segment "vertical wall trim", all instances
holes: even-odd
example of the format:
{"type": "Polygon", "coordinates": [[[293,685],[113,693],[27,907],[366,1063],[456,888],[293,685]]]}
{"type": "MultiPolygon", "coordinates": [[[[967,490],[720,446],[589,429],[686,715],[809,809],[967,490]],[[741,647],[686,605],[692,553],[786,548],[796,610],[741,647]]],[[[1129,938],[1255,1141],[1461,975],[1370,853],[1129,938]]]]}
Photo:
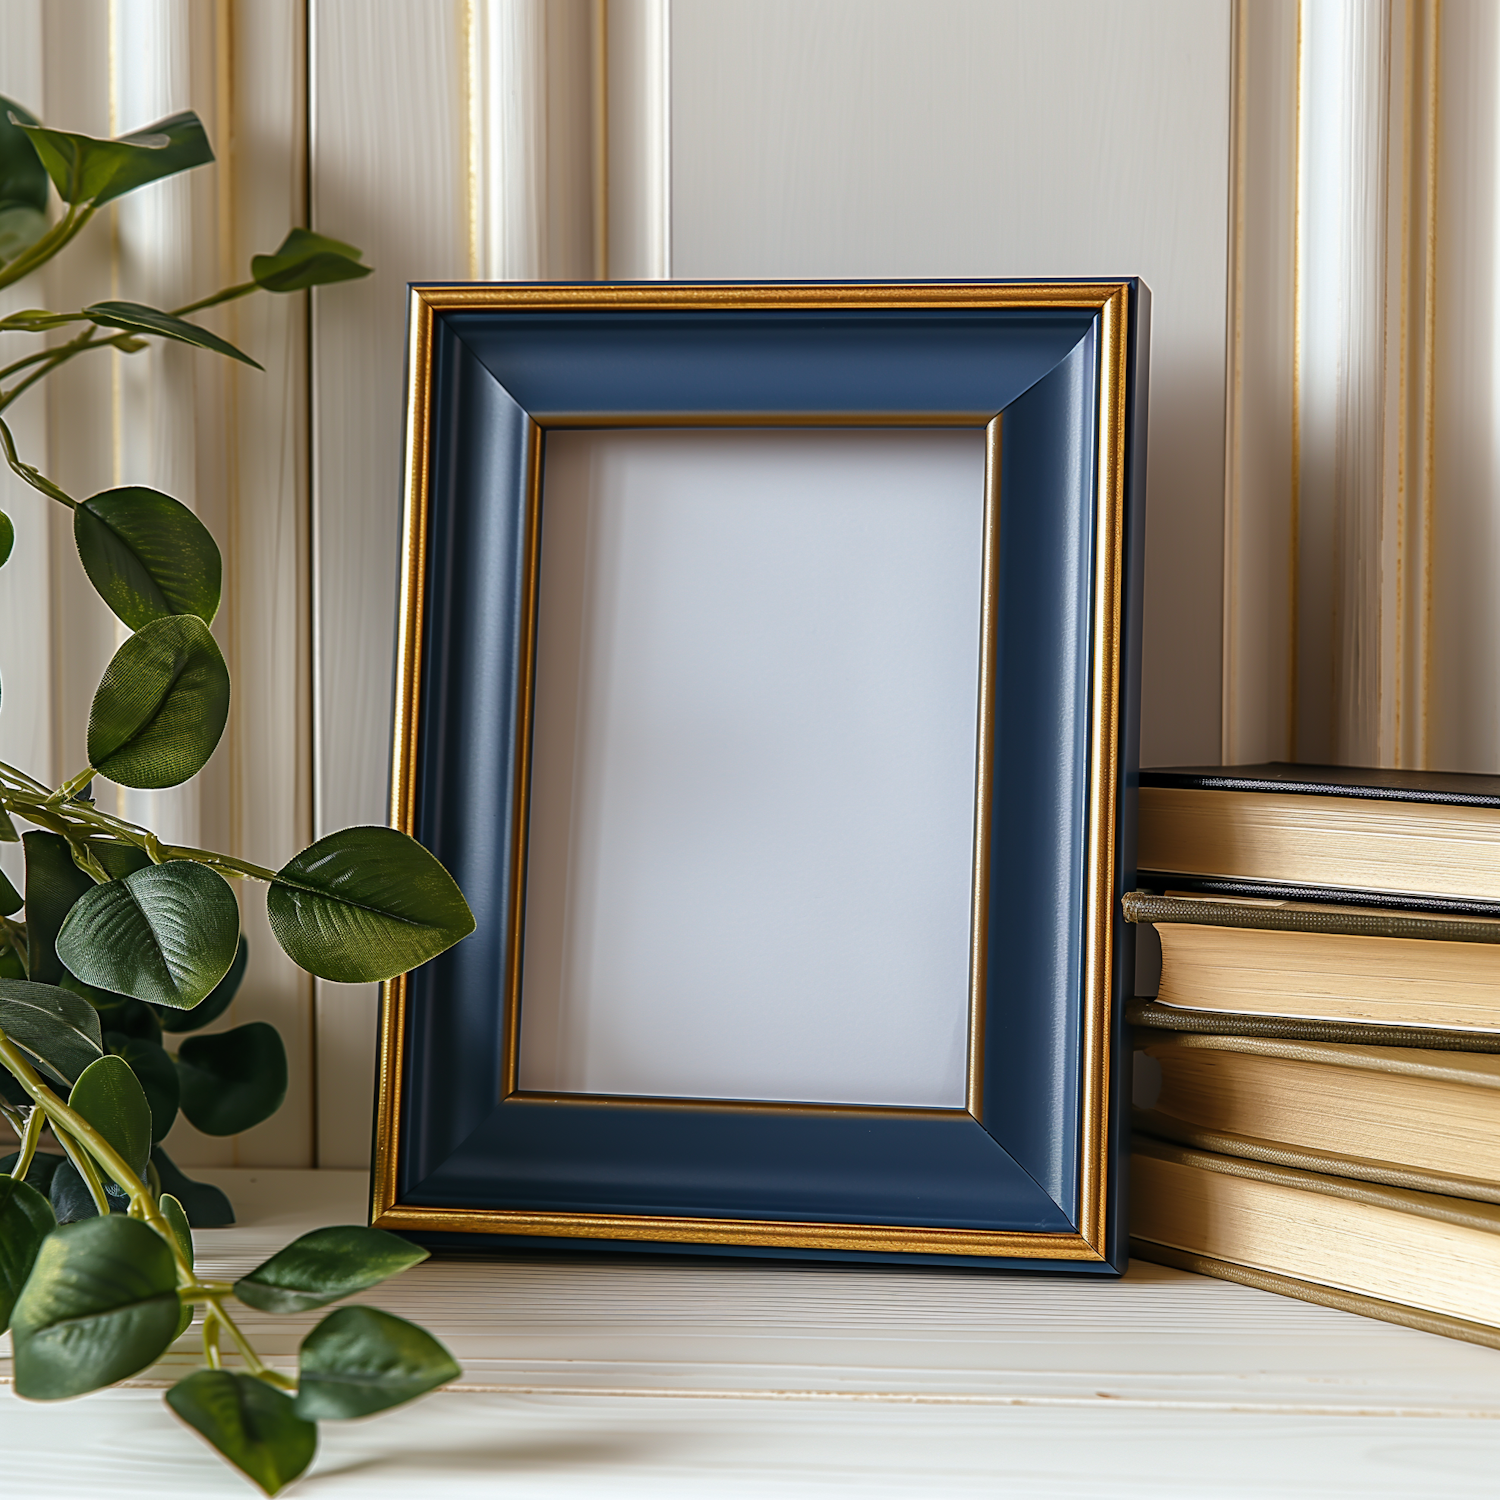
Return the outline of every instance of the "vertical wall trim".
{"type": "Polygon", "coordinates": [[[1305,29],[1307,0],[1297,0],[1294,88],[1295,110],[1291,172],[1293,202],[1292,265],[1292,352],[1291,469],[1289,479],[1290,523],[1288,541],[1289,615],[1287,641],[1287,693],[1285,757],[1296,760],[1299,731],[1299,660],[1301,577],[1300,563],[1302,442],[1303,306],[1302,242],[1304,189],[1303,174],[1305,111],[1305,29]]]}
{"type": "Polygon", "coordinates": [[[608,268],[613,278],[628,280],[659,280],[671,277],[671,0],[607,0],[606,102],[608,113],[608,268]]]}
{"type": "Polygon", "coordinates": [[[1221,759],[1228,761],[1237,739],[1240,630],[1236,627],[1241,614],[1239,571],[1233,564],[1241,552],[1242,465],[1241,450],[1244,421],[1244,326],[1246,191],[1248,136],[1248,0],[1234,0],[1231,19],[1230,176],[1228,239],[1229,284],[1227,314],[1227,362],[1224,485],[1223,622],[1221,657],[1221,759]]]}

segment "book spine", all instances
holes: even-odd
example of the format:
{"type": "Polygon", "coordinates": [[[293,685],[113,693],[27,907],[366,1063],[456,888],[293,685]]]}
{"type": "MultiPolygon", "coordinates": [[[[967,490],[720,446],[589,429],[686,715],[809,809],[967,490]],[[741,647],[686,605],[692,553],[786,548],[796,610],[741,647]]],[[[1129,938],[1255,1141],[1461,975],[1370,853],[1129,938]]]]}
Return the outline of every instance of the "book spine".
{"type": "Polygon", "coordinates": [[[1500,943],[1500,921],[1391,911],[1352,912],[1318,910],[1295,906],[1270,907],[1199,898],[1183,898],[1136,889],[1121,898],[1126,920],[1133,923],[1178,924],[1255,930],[1323,933],[1331,935],[1410,939],[1449,942],[1500,943]]]}
{"type": "Polygon", "coordinates": [[[1500,903],[1475,899],[1439,897],[1412,893],[1397,893],[1253,880],[1211,877],[1141,869],[1136,877],[1149,895],[1169,890],[1200,893],[1211,896],[1260,900],[1291,901],[1322,905],[1360,906],[1373,909],[1485,919],[1500,919],[1500,903]]]}

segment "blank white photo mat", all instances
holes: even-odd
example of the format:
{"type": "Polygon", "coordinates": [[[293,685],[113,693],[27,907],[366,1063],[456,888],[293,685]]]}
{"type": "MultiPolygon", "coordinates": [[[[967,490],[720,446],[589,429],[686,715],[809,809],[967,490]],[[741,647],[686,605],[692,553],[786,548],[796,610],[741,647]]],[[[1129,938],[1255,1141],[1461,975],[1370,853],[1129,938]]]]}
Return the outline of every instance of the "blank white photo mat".
{"type": "Polygon", "coordinates": [[[984,437],[979,429],[657,429],[549,431],[545,448],[518,1085],[537,1092],[958,1108],[965,1104],[978,712],[984,437]]]}

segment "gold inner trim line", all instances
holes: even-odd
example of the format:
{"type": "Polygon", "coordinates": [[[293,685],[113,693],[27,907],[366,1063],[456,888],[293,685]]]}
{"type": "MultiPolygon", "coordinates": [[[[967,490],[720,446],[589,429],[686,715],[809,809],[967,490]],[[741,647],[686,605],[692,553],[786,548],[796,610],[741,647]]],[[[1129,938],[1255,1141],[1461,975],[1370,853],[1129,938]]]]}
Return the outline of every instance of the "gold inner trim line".
{"type": "Polygon", "coordinates": [[[865,411],[825,412],[777,412],[773,417],[761,412],[672,412],[544,412],[532,414],[533,420],[544,429],[681,428],[729,428],[753,426],[855,428],[985,428],[993,418],[993,411],[942,412],[938,411],[869,412],[865,411]]]}
{"type": "MultiPolygon", "coordinates": [[[[808,308],[990,307],[1092,309],[1098,312],[1099,392],[1085,903],[1085,966],[1082,1037],[1079,1231],[1054,1234],[900,1225],[813,1224],[752,1220],[481,1209],[437,1209],[397,1202],[397,1174],[407,981],[402,975],[384,985],[371,1222],[394,1229],[1058,1260],[1102,1260],[1106,1219],[1109,1100],[1108,1059],[1114,892],[1114,809],[1118,778],[1120,600],[1125,472],[1128,289],[1117,283],[733,286],[654,283],[628,286],[430,286],[411,289],[405,503],[391,814],[393,826],[414,834],[426,534],[428,525],[434,316],[443,311],[470,308],[808,308]]],[[[511,868],[517,873],[508,914],[509,968],[504,980],[503,1094],[516,1094],[520,965],[535,659],[543,429],[556,426],[985,426],[985,504],[967,1093],[968,1110],[914,1110],[754,1101],[577,1098],[583,1103],[979,1116],[982,1100],[986,903],[990,858],[987,808],[992,788],[994,663],[999,552],[1001,417],[983,413],[645,414],[547,414],[532,420],[528,433],[525,598],[511,868]]]]}
{"type": "Polygon", "coordinates": [[[996,414],[985,427],[985,444],[979,671],[975,787],[974,850],[973,854],[966,1095],[968,1112],[978,1121],[983,1118],[985,1010],[987,967],[994,740],[995,654],[998,630],[1001,502],[1002,415],[996,414]]]}

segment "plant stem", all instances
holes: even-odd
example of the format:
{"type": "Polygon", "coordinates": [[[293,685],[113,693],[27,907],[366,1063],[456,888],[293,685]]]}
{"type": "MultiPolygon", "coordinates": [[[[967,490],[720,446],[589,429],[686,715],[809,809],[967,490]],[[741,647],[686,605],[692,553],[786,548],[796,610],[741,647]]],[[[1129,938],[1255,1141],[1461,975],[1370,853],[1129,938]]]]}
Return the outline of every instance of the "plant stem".
{"type": "Polygon", "coordinates": [[[53,1134],[86,1185],[98,1213],[102,1217],[108,1216],[111,1210],[96,1168],[85,1149],[54,1123],[53,1134]]]}
{"type": "MultiPolygon", "coordinates": [[[[7,424],[0,419],[0,443],[3,447],[7,464],[25,483],[72,509],[76,507],[76,502],[51,481],[45,478],[35,467],[25,464],[19,459],[12,434],[7,424]]],[[[1,411],[9,401],[0,401],[1,411]]]]}
{"type": "MultiPolygon", "coordinates": [[[[168,1244],[177,1263],[182,1284],[197,1285],[192,1265],[183,1255],[153,1196],[145,1185],[107,1140],[81,1115],[62,1102],[41,1079],[26,1056],[4,1032],[0,1029],[0,1062],[16,1079],[46,1115],[54,1134],[67,1151],[69,1136],[97,1162],[130,1199],[132,1213],[146,1222],[159,1233],[168,1244]]],[[[101,1213],[108,1211],[107,1202],[101,1213]]]]}
{"type": "Polygon", "coordinates": [[[71,239],[77,235],[93,216],[96,207],[91,203],[81,210],[76,205],[69,205],[63,218],[22,253],[0,271],[0,288],[13,284],[57,254],[71,239]]]}
{"type": "Polygon", "coordinates": [[[184,317],[188,314],[246,296],[259,289],[259,284],[252,280],[225,288],[218,292],[197,301],[172,310],[170,315],[174,317],[184,317]]]}
{"type": "Polygon", "coordinates": [[[18,1158],[10,1174],[19,1181],[24,1179],[33,1161],[41,1136],[45,1120],[44,1112],[39,1108],[33,1105],[20,1139],[18,1158]]]}
{"type": "Polygon", "coordinates": [[[205,1362],[210,1369],[217,1370],[221,1368],[219,1329],[220,1325],[216,1311],[211,1305],[205,1312],[202,1330],[202,1344],[205,1362]]]}

